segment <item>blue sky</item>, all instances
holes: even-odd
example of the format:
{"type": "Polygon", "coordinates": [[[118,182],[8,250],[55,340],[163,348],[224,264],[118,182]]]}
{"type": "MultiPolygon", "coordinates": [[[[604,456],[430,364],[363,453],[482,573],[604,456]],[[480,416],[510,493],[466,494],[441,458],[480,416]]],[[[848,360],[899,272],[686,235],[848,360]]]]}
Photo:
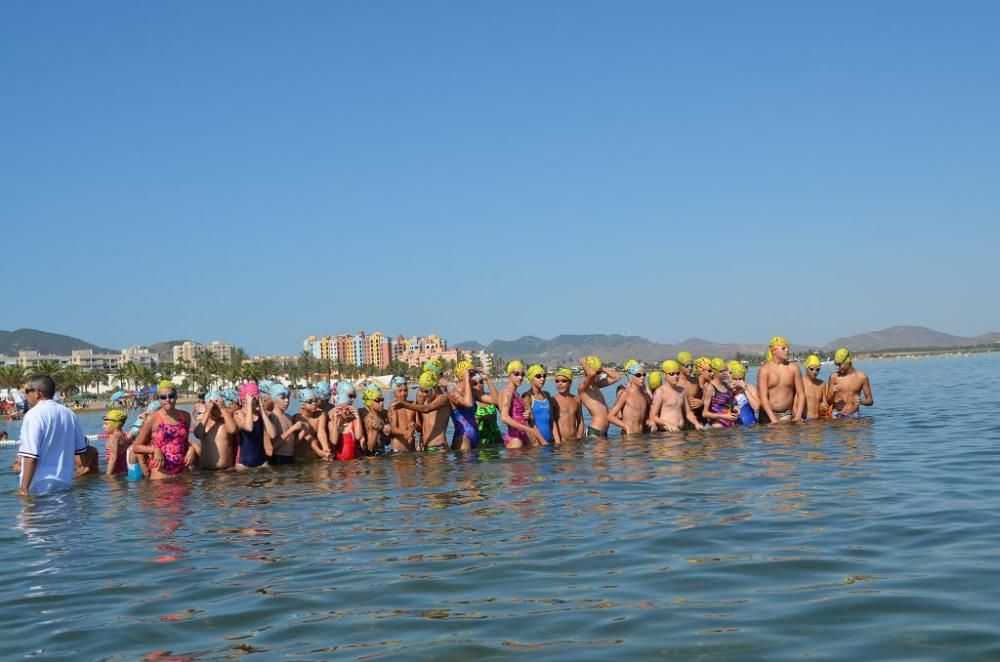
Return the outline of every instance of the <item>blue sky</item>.
{"type": "Polygon", "coordinates": [[[0,4],[0,196],[4,252],[0,273],[17,293],[0,312],[0,328],[38,327],[114,347],[173,338],[224,339],[256,353],[296,353],[305,334],[357,331],[440,333],[452,341],[626,331],[668,343],[692,336],[721,341],[760,341],[779,333],[808,344],[897,324],[921,324],[963,336],[1000,330],[997,305],[1000,192],[1000,42],[994,37],[1000,9],[995,3],[607,2],[9,2],[0,4]]]}

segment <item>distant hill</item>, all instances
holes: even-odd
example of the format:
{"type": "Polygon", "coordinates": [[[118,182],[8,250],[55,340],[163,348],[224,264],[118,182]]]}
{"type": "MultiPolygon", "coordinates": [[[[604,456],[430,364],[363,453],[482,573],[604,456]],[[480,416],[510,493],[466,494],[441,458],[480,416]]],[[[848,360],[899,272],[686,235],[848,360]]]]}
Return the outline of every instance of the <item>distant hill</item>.
{"type": "Polygon", "coordinates": [[[183,344],[187,340],[169,340],[155,343],[148,346],[151,351],[157,354],[160,363],[173,361],[173,354],[172,350],[174,346],[183,344]]]}
{"type": "Polygon", "coordinates": [[[19,329],[14,331],[8,331],[0,330],[0,353],[15,357],[21,350],[34,350],[44,354],[50,354],[69,355],[72,350],[83,349],[91,349],[97,352],[115,352],[115,350],[100,347],[74,337],[32,329],[19,329]]]}
{"type": "Polygon", "coordinates": [[[462,343],[453,344],[454,348],[473,351],[480,351],[486,348],[486,346],[476,341],[473,341],[469,341],[461,342],[462,343]]]}
{"type": "Polygon", "coordinates": [[[954,348],[996,343],[1000,341],[1000,333],[991,333],[973,337],[958,336],[937,331],[921,326],[895,326],[884,329],[836,339],[825,345],[824,349],[832,351],[839,347],[847,347],[853,351],[877,351],[891,349],[926,348],[954,348]]]}
{"type": "Polygon", "coordinates": [[[517,358],[524,361],[540,362],[550,366],[574,364],[580,357],[593,354],[607,361],[618,362],[633,358],[646,362],[658,362],[668,357],[672,357],[682,350],[687,350],[696,356],[700,354],[731,357],[738,353],[753,354],[762,354],[766,349],[763,344],[728,344],[696,339],[690,339],[677,344],[658,343],[638,336],[625,336],[618,334],[591,334],[587,335],[563,335],[547,340],[532,336],[527,336],[511,341],[496,340],[486,347],[487,351],[507,359],[517,358]]]}
{"type": "MultiPolygon", "coordinates": [[[[693,337],[676,343],[659,343],[637,336],[625,336],[617,334],[591,334],[587,335],[562,335],[549,339],[527,336],[512,340],[495,340],[486,346],[486,351],[508,360],[516,358],[523,361],[540,362],[550,367],[575,363],[579,357],[594,354],[605,360],[619,363],[629,358],[636,358],[645,362],[658,362],[683,350],[697,355],[732,357],[738,354],[751,355],[762,355],[767,349],[764,343],[722,343],[693,337]]],[[[914,348],[955,348],[1000,343],[1000,333],[990,333],[972,337],[962,337],[935,331],[926,327],[899,326],[837,339],[824,345],[794,342],[793,349],[797,353],[811,349],[831,351],[844,345],[856,352],[914,348]]],[[[481,344],[469,342],[456,345],[464,349],[481,344]]]]}

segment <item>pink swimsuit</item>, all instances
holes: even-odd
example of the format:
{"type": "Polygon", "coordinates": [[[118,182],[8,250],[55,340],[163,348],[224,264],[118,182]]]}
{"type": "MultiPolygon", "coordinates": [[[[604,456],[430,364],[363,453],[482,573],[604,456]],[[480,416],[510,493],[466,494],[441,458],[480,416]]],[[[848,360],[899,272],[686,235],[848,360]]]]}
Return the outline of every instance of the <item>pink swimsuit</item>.
{"type": "Polygon", "coordinates": [[[161,467],[155,459],[151,460],[150,467],[162,473],[174,475],[182,473],[186,467],[186,456],[189,447],[188,436],[188,431],[184,423],[169,423],[164,420],[162,411],[157,412],[158,424],[152,435],[152,445],[163,452],[164,461],[161,467]]]}
{"type": "Polygon", "coordinates": [[[127,445],[123,436],[119,447],[117,457],[112,457],[110,449],[106,447],[106,462],[114,467],[113,472],[115,475],[128,473],[127,456],[130,444],[127,445]]]}
{"type": "MultiPolygon", "coordinates": [[[[512,396],[509,414],[513,420],[523,425],[528,425],[524,415],[525,410],[523,402],[515,391],[512,396]]],[[[505,446],[510,444],[514,440],[520,440],[524,446],[529,445],[529,437],[525,432],[509,426],[504,438],[505,446]]]]}

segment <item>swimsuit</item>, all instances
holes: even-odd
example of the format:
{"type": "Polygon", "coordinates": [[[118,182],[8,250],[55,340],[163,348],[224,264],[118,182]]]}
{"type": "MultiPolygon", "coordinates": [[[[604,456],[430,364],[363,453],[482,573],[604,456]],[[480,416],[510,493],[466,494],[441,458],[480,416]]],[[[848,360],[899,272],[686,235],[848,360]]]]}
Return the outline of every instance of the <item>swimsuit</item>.
{"type": "MultiPolygon", "coordinates": [[[[128,445],[123,449],[119,448],[117,457],[112,457],[111,454],[110,448],[106,446],[106,463],[114,466],[113,473],[116,475],[126,473],[130,470],[127,461],[128,445]]],[[[124,442],[124,436],[121,441],[124,442]]]]}
{"type": "Polygon", "coordinates": [[[137,458],[135,463],[128,462],[128,449],[126,449],[127,477],[128,481],[135,481],[140,480],[144,477],[141,466],[137,458]]]}
{"type": "MultiPolygon", "coordinates": [[[[709,412],[717,414],[730,413],[733,403],[733,397],[730,391],[726,391],[716,390],[714,393],[709,405],[709,412]]],[[[730,427],[734,425],[733,421],[722,419],[715,419],[719,423],[724,427],[730,427]]]]}
{"type": "Polygon", "coordinates": [[[497,421],[497,406],[493,404],[478,404],[476,408],[475,416],[481,443],[485,444],[490,443],[498,443],[503,439],[497,421]]]}
{"type": "Polygon", "coordinates": [[[844,418],[861,419],[861,410],[859,409],[854,412],[855,413],[845,414],[841,413],[835,410],[832,410],[831,415],[832,418],[844,418]]]}
{"type": "Polygon", "coordinates": [[[353,425],[346,431],[341,433],[338,446],[335,450],[335,456],[338,461],[346,461],[355,459],[357,456],[357,442],[353,433],[353,425]]]}
{"type": "Polygon", "coordinates": [[[551,409],[549,399],[540,400],[532,399],[532,413],[535,424],[541,435],[547,442],[554,443],[553,423],[551,417],[551,409]]]}
{"type": "Polygon", "coordinates": [[[739,407],[739,418],[737,423],[744,425],[751,425],[757,423],[756,415],[748,400],[747,394],[740,392],[734,399],[735,404],[739,407]]]}
{"type": "Polygon", "coordinates": [[[160,449],[164,458],[162,463],[158,463],[155,458],[150,463],[150,467],[162,473],[173,475],[181,474],[186,468],[185,458],[189,447],[188,438],[188,430],[184,422],[168,423],[164,420],[164,413],[157,412],[159,422],[152,435],[151,444],[156,448],[160,449]]]}
{"type": "Polygon", "coordinates": [[[477,407],[473,405],[468,407],[461,407],[455,406],[452,408],[451,417],[454,423],[454,431],[452,443],[453,447],[459,447],[460,441],[464,437],[470,440],[472,448],[477,448],[480,441],[480,435],[479,430],[476,424],[476,417],[477,407]]]}
{"type": "Polygon", "coordinates": [[[588,425],[587,428],[587,435],[608,439],[608,431],[603,429],[603,431],[588,425]]]}
{"type": "Polygon", "coordinates": [[[790,409],[786,410],[774,412],[775,417],[775,421],[778,421],[794,417],[793,411],[790,409]]]}
{"type": "MultiPolygon", "coordinates": [[[[514,421],[523,425],[528,425],[524,415],[524,405],[520,397],[514,391],[511,400],[509,415],[514,421]]],[[[504,438],[505,445],[509,445],[513,440],[519,440],[525,445],[529,445],[529,438],[527,433],[518,429],[512,427],[508,427],[507,432],[504,438]]]]}
{"type": "Polygon", "coordinates": [[[267,459],[264,449],[264,426],[261,418],[254,422],[251,432],[247,432],[240,428],[238,433],[240,437],[237,458],[237,463],[247,467],[257,467],[263,465],[267,459]]]}

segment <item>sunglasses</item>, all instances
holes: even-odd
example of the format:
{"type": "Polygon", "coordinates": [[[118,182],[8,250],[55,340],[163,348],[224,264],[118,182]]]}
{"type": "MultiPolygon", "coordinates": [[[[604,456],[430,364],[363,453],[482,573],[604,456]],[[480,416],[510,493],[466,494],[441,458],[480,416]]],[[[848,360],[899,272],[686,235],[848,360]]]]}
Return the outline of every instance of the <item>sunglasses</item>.
{"type": "Polygon", "coordinates": [[[538,373],[532,376],[536,379],[540,378],[544,379],[547,377],[547,373],[538,373]]]}
{"type": "Polygon", "coordinates": [[[471,385],[476,386],[482,385],[482,380],[472,380],[470,381],[471,385]]]}
{"type": "Polygon", "coordinates": [[[675,372],[670,372],[664,373],[668,376],[677,376],[681,373],[678,371],[673,371],[675,372]]]}
{"type": "Polygon", "coordinates": [[[806,369],[810,372],[817,372],[817,374],[820,370],[820,368],[818,367],[809,367],[806,369]]]}
{"type": "Polygon", "coordinates": [[[113,422],[113,419],[107,418],[106,418],[101,419],[105,422],[113,422]]]}
{"type": "Polygon", "coordinates": [[[515,377],[519,377],[523,376],[524,372],[514,371],[510,373],[510,375],[515,377]]]}
{"type": "Polygon", "coordinates": [[[158,399],[166,401],[167,400],[175,400],[177,399],[177,395],[176,393],[173,393],[169,394],[162,394],[158,395],[158,399]]]}
{"type": "Polygon", "coordinates": [[[689,369],[693,369],[694,365],[694,363],[685,363],[681,365],[684,366],[682,367],[689,369]]]}
{"type": "Polygon", "coordinates": [[[565,378],[557,378],[554,380],[557,384],[562,383],[568,383],[571,381],[565,378]]]}
{"type": "Polygon", "coordinates": [[[28,389],[24,389],[25,394],[33,393],[37,393],[38,391],[38,389],[34,388],[26,388],[28,389]]]}
{"type": "Polygon", "coordinates": [[[379,397],[381,398],[376,398],[372,401],[379,403],[384,402],[384,398],[379,397]]]}
{"type": "Polygon", "coordinates": [[[644,373],[636,373],[632,375],[632,377],[637,378],[643,378],[647,375],[644,373]]]}

